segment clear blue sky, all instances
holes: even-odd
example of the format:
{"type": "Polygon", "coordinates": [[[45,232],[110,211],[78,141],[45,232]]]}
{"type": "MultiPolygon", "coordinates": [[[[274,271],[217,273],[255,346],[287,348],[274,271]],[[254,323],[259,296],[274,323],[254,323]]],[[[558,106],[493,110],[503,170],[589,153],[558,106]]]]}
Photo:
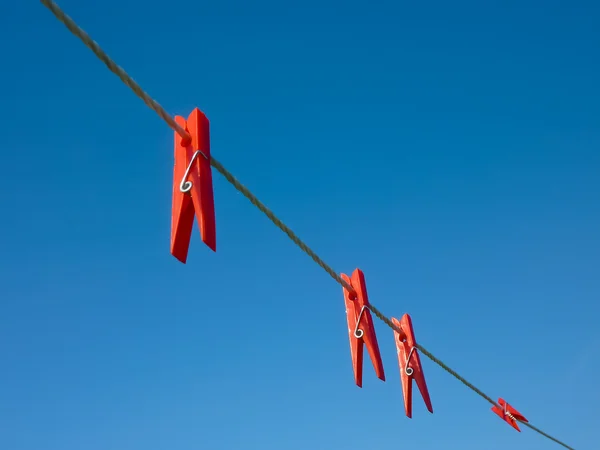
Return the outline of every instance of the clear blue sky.
{"type": "MultiPolygon", "coordinates": [[[[61,0],[59,4],[171,113],[187,115],[196,105],[210,117],[213,154],[338,271],[349,273],[358,266],[365,272],[371,301],[387,315],[412,314],[418,341],[494,398],[504,397],[534,424],[579,449],[598,448],[600,356],[599,304],[600,282],[600,41],[598,1],[331,2],[221,1],[61,0]]],[[[0,448],[7,450],[261,450],[405,448],[436,450],[441,448],[526,450],[561,448],[526,428],[520,435],[493,414],[489,405],[426,358],[422,358],[435,412],[431,416],[416,395],[413,420],[405,418],[392,332],[376,321],[388,381],[382,384],[367,365],[363,390],[354,387],[341,289],[216,172],[214,176],[219,253],[204,248],[195,230],[187,266],[169,256],[172,132],[37,1],[0,1],[1,70],[0,75],[0,226],[0,448]]]]}

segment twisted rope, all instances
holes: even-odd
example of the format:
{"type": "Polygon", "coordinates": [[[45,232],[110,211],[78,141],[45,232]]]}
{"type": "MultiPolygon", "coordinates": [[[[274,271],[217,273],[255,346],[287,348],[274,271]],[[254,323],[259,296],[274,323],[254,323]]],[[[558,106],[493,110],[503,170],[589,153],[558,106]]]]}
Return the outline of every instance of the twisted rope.
{"type": "Polygon", "coordinates": [[[131,76],[130,76],[105,53],[96,42],[65,13],[61,9],[53,0],[41,0],[41,3],[49,9],[56,17],[61,22],[91,50],[107,67],[112,72],[141,99],[148,107],[154,111],[175,131],[183,138],[187,140],[191,139],[189,133],[184,129],[168,114],[164,108],[144,91],[131,76]]]}

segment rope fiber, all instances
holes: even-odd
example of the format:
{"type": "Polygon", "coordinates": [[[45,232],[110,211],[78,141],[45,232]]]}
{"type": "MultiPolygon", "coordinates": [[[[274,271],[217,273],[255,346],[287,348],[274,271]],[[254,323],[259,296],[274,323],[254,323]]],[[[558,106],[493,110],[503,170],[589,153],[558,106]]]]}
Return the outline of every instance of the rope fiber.
{"type": "MultiPolygon", "coordinates": [[[[79,38],[101,61],[152,110],[165,122],[184,139],[191,139],[191,137],[160,104],[147,94],[125,71],[111,59],[91,37],[52,0],[40,0],[42,4],[50,10],[58,20],[66,26],[72,34],[79,38]]],[[[288,236],[294,243],[339,284],[349,291],[354,292],[353,288],[306,244],[285,224],[263,203],[219,162],[211,154],[211,165],[220,173],[259,210],[268,217],[271,222],[288,236]]],[[[415,345],[427,357],[482,398],[494,406],[499,406],[493,399],[463,377],[419,344],[415,345]]],[[[396,332],[402,332],[392,321],[370,303],[369,308],[375,316],[396,332]]],[[[522,424],[543,436],[570,450],[575,450],[568,445],[526,422],[518,421],[522,424]]]]}

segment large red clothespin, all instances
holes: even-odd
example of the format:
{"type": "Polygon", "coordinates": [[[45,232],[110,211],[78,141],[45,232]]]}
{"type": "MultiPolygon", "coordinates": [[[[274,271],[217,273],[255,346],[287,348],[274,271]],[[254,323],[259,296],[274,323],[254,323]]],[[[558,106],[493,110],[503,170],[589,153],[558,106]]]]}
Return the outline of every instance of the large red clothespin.
{"type": "Polygon", "coordinates": [[[190,134],[191,139],[185,139],[175,132],[174,169],[171,224],[171,254],[181,262],[186,263],[194,219],[196,217],[203,242],[214,251],[216,251],[216,228],[210,150],[209,119],[196,107],[185,121],[184,117],[176,116],[175,121],[190,134]]]}
{"type": "Polygon", "coordinates": [[[412,417],[412,390],[413,386],[412,381],[415,381],[429,412],[433,413],[433,410],[419,355],[417,350],[415,337],[411,319],[409,315],[405,313],[399,322],[396,318],[392,318],[392,322],[401,332],[394,330],[395,339],[399,363],[406,415],[410,418],[412,417]]]}
{"type": "Polygon", "coordinates": [[[363,272],[357,268],[353,273],[351,278],[345,274],[341,274],[342,279],[345,281],[353,288],[354,293],[343,287],[345,303],[351,354],[355,380],[357,386],[362,387],[363,363],[363,345],[366,345],[371,360],[378,378],[385,382],[385,377],[382,359],[377,341],[373,320],[370,311],[365,279],[363,272]]]}
{"type": "Polygon", "coordinates": [[[526,418],[514,408],[501,398],[499,398],[498,401],[499,407],[497,404],[490,409],[496,414],[519,432],[521,431],[518,425],[518,421],[525,422],[529,422],[526,418]]]}

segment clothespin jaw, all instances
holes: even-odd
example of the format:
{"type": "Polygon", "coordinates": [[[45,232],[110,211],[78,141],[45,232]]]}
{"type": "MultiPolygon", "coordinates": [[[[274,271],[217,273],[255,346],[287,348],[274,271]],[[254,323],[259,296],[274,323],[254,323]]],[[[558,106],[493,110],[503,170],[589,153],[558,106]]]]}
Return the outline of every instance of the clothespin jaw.
{"type": "Polygon", "coordinates": [[[191,135],[191,139],[186,140],[175,131],[175,140],[174,153],[175,157],[172,202],[171,227],[171,254],[181,262],[186,263],[193,226],[194,216],[197,220],[202,239],[205,244],[216,252],[216,227],[212,175],[210,160],[210,148],[209,119],[196,107],[186,120],[179,116],[175,117],[176,122],[191,135]]]}
{"type": "Polygon", "coordinates": [[[429,412],[433,413],[433,409],[416,344],[411,318],[407,313],[399,320],[392,318],[392,322],[401,332],[394,330],[395,339],[398,357],[404,400],[405,410],[407,417],[412,418],[412,381],[415,381],[429,412]]]}
{"type": "Polygon", "coordinates": [[[345,281],[353,288],[354,292],[350,291],[344,287],[343,291],[345,303],[351,354],[356,386],[362,387],[363,371],[363,345],[366,347],[378,378],[385,382],[385,377],[383,364],[377,340],[373,320],[370,311],[365,279],[363,272],[357,268],[349,278],[346,274],[341,274],[342,279],[345,281]]]}
{"type": "Polygon", "coordinates": [[[514,408],[501,398],[498,398],[498,405],[493,406],[491,409],[496,414],[519,432],[521,431],[518,425],[518,421],[525,422],[529,422],[526,418],[514,408]]]}

